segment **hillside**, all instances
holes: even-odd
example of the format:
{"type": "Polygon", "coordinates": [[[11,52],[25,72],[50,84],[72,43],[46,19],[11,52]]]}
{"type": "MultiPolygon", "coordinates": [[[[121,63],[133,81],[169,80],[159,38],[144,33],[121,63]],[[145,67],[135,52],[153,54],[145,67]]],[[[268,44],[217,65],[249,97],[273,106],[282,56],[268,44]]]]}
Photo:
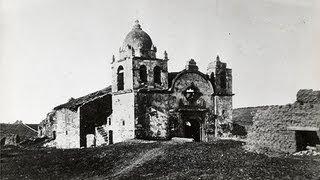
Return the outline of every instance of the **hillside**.
{"type": "Polygon", "coordinates": [[[37,124],[25,124],[21,122],[17,121],[16,123],[12,124],[10,124],[0,123],[0,133],[1,145],[3,145],[6,137],[9,137],[13,135],[18,135],[19,137],[20,142],[29,139],[33,139],[37,137],[37,124]]]}
{"type": "Polygon", "coordinates": [[[170,142],[126,142],[98,148],[76,149],[63,150],[61,149],[19,149],[14,147],[1,150],[1,179],[88,179],[183,179],[229,179],[233,178],[238,179],[276,179],[283,178],[287,179],[296,178],[311,178],[320,177],[320,161],[319,157],[308,157],[300,156],[296,157],[283,155],[276,157],[269,157],[265,155],[246,152],[242,149],[243,143],[229,140],[223,140],[211,143],[194,142],[181,144],[170,142]]]}

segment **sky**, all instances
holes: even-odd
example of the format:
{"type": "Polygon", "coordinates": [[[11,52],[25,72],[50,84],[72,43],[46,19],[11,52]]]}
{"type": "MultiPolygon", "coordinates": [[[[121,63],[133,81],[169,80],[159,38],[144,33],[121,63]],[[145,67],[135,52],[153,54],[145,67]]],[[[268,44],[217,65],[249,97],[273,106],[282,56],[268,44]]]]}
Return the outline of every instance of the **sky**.
{"type": "Polygon", "coordinates": [[[109,1],[103,0],[27,0],[0,0],[0,122],[12,123],[19,119],[26,123],[39,123],[56,106],[66,102],[71,97],[77,98],[101,89],[109,85],[111,81],[110,63],[113,54],[118,57],[118,51],[126,35],[131,29],[136,19],[140,21],[143,30],[149,34],[158,50],[157,57],[162,58],[164,49],[168,52],[169,60],[169,71],[180,71],[184,68],[186,61],[192,58],[196,61],[200,71],[205,73],[208,63],[214,60],[217,54],[233,71],[233,90],[234,94],[233,103],[234,108],[263,105],[287,104],[295,101],[296,94],[299,89],[320,89],[320,3],[316,0],[192,0],[138,0],[134,1],[124,0],[109,1]]]}

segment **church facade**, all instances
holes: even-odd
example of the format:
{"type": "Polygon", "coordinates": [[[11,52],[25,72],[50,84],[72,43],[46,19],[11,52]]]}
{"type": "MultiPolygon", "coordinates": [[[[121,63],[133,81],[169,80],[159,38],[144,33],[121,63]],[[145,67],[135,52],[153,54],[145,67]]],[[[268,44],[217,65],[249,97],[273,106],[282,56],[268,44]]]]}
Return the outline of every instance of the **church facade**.
{"type": "MultiPolygon", "coordinates": [[[[209,141],[227,135],[230,131],[232,119],[232,70],[227,68],[227,64],[221,61],[219,56],[208,65],[207,72],[200,72],[194,60],[189,60],[183,70],[179,72],[168,72],[168,55],[165,50],[162,59],[156,56],[157,50],[150,37],[141,27],[137,20],[132,29],[126,36],[123,44],[120,48],[118,59],[113,56],[111,65],[112,73],[112,86],[100,91],[77,99],[73,99],[66,103],[55,108],[53,114],[60,114],[64,112],[75,112],[71,119],[76,117],[76,121],[70,120],[66,121],[65,116],[59,115],[59,117],[51,114],[52,122],[49,126],[50,132],[54,132],[55,146],[63,148],[97,146],[103,144],[110,144],[136,138],[141,139],[167,140],[173,137],[179,137],[192,138],[196,141],[209,141]],[[73,128],[75,137],[71,138],[75,145],[65,142],[62,146],[59,141],[67,141],[65,129],[69,126],[73,128]]],[[[45,122],[39,128],[39,134],[45,134],[47,126],[45,122]]]]}

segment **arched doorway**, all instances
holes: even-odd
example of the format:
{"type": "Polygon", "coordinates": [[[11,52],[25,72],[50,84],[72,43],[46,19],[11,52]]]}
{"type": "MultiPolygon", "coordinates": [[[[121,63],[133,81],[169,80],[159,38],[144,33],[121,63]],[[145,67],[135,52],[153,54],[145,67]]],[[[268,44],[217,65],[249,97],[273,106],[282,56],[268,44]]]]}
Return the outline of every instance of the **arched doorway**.
{"type": "Polygon", "coordinates": [[[200,123],[195,119],[187,119],[186,121],[185,119],[184,128],[184,136],[187,138],[193,138],[195,142],[196,141],[200,141],[200,123]]]}

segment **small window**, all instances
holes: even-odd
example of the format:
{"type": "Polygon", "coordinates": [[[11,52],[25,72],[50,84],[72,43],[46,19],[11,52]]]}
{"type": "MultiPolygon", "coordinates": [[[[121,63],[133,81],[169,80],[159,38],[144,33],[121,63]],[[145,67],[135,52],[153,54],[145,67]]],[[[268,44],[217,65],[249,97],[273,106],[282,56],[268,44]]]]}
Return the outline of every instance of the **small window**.
{"type": "Polygon", "coordinates": [[[118,91],[120,90],[124,90],[124,70],[122,66],[119,66],[117,72],[117,83],[118,91]]]}
{"type": "Polygon", "coordinates": [[[154,69],[154,83],[161,84],[161,70],[159,66],[155,66],[154,69]]]}
{"type": "Polygon", "coordinates": [[[54,140],[56,139],[56,131],[53,131],[52,134],[53,141],[54,140]]]}
{"type": "Polygon", "coordinates": [[[145,65],[141,65],[140,68],[139,73],[141,82],[142,81],[143,82],[147,82],[147,69],[145,65]]]}
{"type": "Polygon", "coordinates": [[[111,118],[109,118],[109,125],[111,125],[111,118]]]}
{"type": "Polygon", "coordinates": [[[123,127],[125,125],[125,121],[123,119],[122,123],[123,127]]]}
{"type": "Polygon", "coordinates": [[[68,131],[66,131],[66,135],[68,135],[68,131]]]}

